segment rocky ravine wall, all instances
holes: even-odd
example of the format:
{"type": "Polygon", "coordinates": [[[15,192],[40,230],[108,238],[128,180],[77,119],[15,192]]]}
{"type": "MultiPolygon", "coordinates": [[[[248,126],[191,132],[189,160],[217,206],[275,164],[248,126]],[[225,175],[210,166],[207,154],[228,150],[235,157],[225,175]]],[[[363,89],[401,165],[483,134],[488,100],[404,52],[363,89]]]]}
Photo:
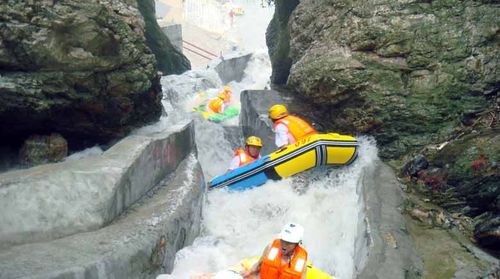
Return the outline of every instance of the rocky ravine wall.
{"type": "MultiPolygon", "coordinates": [[[[401,162],[418,152],[424,160],[408,174],[431,195],[436,202],[455,213],[473,217],[472,227],[476,238],[484,247],[499,247],[500,184],[493,182],[500,180],[498,130],[500,114],[498,93],[499,87],[499,45],[500,7],[495,1],[460,1],[456,0],[416,1],[389,0],[379,1],[320,1],[304,0],[290,13],[278,16],[282,18],[289,16],[288,28],[281,31],[290,34],[289,45],[270,41],[270,54],[274,65],[283,61],[272,55],[277,47],[285,54],[289,46],[288,58],[292,61],[290,69],[273,69],[285,75],[290,70],[286,85],[304,100],[314,105],[317,113],[323,117],[316,119],[330,130],[352,133],[359,132],[374,135],[379,143],[382,158],[390,160],[399,160],[395,164],[401,168],[401,162]]],[[[277,8],[288,2],[276,0],[277,13],[287,12],[277,8]]],[[[269,28],[277,28],[274,20],[269,28]]]]}
{"type": "Polygon", "coordinates": [[[290,48],[289,45],[290,36],[289,32],[288,23],[290,14],[300,2],[297,0],[288,0],[286,1],[274,1],[275,5],[275,12],[271,21],[266,31],[266,43],[268,46],[269,55],[271,59],[272,67],[272,71],[271,82],[277,84],[282,84],[286,83],[290,70],[292,64],[292,60],[289,55],[290,48]]]}
{"type": "Polygon", "coordinates": [[[166,75],[171,74],[180,74],[192,68],[191,67],[189,60],[179,51],[175,48],[159,26],[156,19],[155,4],[154,0],[137,0],[137,3],[139,10],[144,18],[145,24],[145,31],[146,42],[148,46],[152,51],[154,53],[157,60],[157,68],[166,75]]]}
{"type": "MultiPolygon", "coordinates": [[[[133,128],[157,119],[161,113],[161,91],[155,57],[146,43],[155,43],[145,38],[149,33],[139,12],[136,1],[69,1],[5,1],[0,4],[0,93],[0,143],[20,143],[31,134],[59,132],[69,141],[70,148],[97,143],[106,143],[110,140],[122,137],[133,128]]],[[[182,67],[171,71],[176,72],[186,68],[182,67]]],[[[177,64],[171,63],[172,68],[177,64]]]]}

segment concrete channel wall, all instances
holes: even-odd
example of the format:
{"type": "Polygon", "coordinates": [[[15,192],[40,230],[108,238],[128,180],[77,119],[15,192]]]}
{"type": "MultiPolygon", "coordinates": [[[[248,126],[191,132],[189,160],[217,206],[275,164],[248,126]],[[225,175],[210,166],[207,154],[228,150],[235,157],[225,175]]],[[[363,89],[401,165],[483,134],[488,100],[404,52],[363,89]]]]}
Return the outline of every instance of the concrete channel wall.
{"type": "Polygon", "coordinates": [[[81,233],[48,242],[20,245],[0,250],[0,278],[99,278],[155,278],[157,274],[171,272],[176,252],[185,246],[191,244],[200,231],[201,213],[205,183],[201,169],[194,153],[189,153],[174,172],[112,223],[105,227],[91,232],[81,233]]]}
{"type": "Polygon", "coordinates": [[[8,172],[0,175],[0,249],[14,245],[32,242],[47,241],[78,233],[96,230],[108,224],[167,176],[175,171],[180,163],[194,150],[194,134],[193,124],[189,123],[172,130],[150,136],[131,135],[125,138],[101,155],[90,157],[75,161],[69,161],[53,164],[48,164],[26,169],[8,172]]]}

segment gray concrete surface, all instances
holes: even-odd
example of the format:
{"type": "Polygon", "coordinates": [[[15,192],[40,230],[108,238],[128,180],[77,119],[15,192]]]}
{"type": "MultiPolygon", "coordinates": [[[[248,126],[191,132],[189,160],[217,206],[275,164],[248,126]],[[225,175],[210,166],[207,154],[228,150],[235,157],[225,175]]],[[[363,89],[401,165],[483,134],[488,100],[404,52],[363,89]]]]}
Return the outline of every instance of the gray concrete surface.
{"type": "Polygon", "coordinates": [[[241,97],[240,99],[241,103],[240,124],[245,138],[252,135],[260,137],[262,140],[264,145],[261,151],[262,154],[268,154],[276,150],[276,146],[274,142],[274,134],[272,130],[273,125],[272,121],[268,118],[268,111],[269,107],[277,103],[286,105],[290,103],[292,99],[284,97],[274,90],[246,90],[241,92],[241,97]]]}
{"type": "Polygon", "coordinates": [[[172,270],[175,253],[183,247],[190,244],[199,233],[201,221],[201,212],[203,197],[206,187],[201,168],[194,153],[190,153],[179,165],[175,172],[161,183],[110,225],[96,231],[77,234],[49,242],[20,245],[0,250],[0,278],[138,278],[153,278],[160,273],[166,273],[172,270]]]}
{"type": "Polygon", "coordinates": [[[364,222],[360,224],[360,232],[356,244],[356,253],[355,260],[357,279],[384,278],[388,279],[411,278],[418,278],[423,268],[422,260],[417,254],[414,244],[407,232],[405,221],[400,210],[403,200],[401,187],[392,169],[378,159],[374,164],[364,170],[361,193],[364,200],[365,214],[364,222]]]}
{"type": "Polygon", "coordinates": [[[50,240],[74,234],[98,229],[108,224],[169,174],[175,171],[180,162],[194,149],[194,128],[192,123],[178,126],[176,130],[167,131],[150,136],[128,136],[101,155],[78,160],[38,166],[33,168],[7,172],[0,175],[0,249],[18,244],[50,240]]]}
{"type": "Polygon", "coordinates": [[[181,52],[183,52],[183,44],[182,39],[183,41],[182,32],[182,28],[181,24],[172,24],[170,25],[162,26],[161,29],[163,33],[167,36],[174,47],[181,52]]]}
{"type": "Polygon", "coordinates": [[[228,83],[232,81],[240,82],[244,76],[244,72],[253,54],[246,52],[235,52],[218,58],[212,61],[209,65],[210,68],[214,68],[217,73],[224,84],[228,83]]]}

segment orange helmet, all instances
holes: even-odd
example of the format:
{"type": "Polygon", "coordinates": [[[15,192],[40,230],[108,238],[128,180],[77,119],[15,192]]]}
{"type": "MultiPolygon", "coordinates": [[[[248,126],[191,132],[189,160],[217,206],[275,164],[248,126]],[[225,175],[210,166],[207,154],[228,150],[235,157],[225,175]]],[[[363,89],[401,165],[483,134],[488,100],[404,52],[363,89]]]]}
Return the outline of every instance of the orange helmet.
{"type": "Polygon", "coordinates": [[[282,118],[288,115],[288,111],[286,107],[282,104],[276,104],[272,106],[271,106],[269,110],[269,117],[274,120],[282,118]]]}

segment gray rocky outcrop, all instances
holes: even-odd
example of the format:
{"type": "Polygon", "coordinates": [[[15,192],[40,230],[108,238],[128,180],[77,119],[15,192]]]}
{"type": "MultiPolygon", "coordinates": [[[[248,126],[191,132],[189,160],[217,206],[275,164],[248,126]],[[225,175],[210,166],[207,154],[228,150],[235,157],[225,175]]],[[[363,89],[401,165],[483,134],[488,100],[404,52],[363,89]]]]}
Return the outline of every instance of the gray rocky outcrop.
{"type": "MultiPolygon", "coordinates": [[[[180,74],[192,68],[189,61],[182,53],[182,51],[176,48],[161,29],[156,20],[155,1],[153,0],[136,0],[137,4],[145,23],[145,33],[146,43],[155,55],[157,62],[156,66],[164,75],[173,74],[180,74]]],[[[180,43],[182,48],[182,37],[180,43]]]]}
{"type": "MultiPolygon", "coordinates": [[[[499,76],[498,28],[500,24],[498,4],[489,1],[412,1],[386,0],[382,1],[302,1],[290,15],[286,31],[290,31],[289,56],[292,61],[287,83],[296,93],[309,101],[324,108],[325,118],[334,130],[366,132],[375,135],[381,147],[381,155],[385,158],[396,158],[433,141],[445,139],[458,123],[462,114],[488,107],[486,95],[495,95],[499,88],[499,76]]],[[[276,1],[277,7],[288,1],[276,1]]],[[[280,16],[286,18],[286,13],[280,16]]]]}
{"type": "MultiPolygon", "coordinates": [[[[161,113],[161,90],[155,57],[147,45],[154,43],[147,39],[149,22],[144,23],[135,1],[70,1],[3,1],[0,6],[0,125],[1,143],[20,143],[33,134],[49,134],[55,132],[62,134],[69,142],[70,149],[97,143],[105,143],[124,136],[133,128],[158,119],[161,113]]],[[[178,72],[187,68],[179,66],[171,72],[178,72]]],[[[170,67],[176,67],[172,57],[170,67]]],[[[168,52],[168,45],[162,52],[168,52]]]]}
{"type": "MultiPolygon", "coordinates": [[[[397,168],[418,154],[424,156],[429,166],[412,174],[417,190],[421,190],[435,202],[453,212],[474,218],[474,234],[478,243],[488,248],[499,247],[498,223],[495,218],[498,214],[498,187],[495,183],[499,177],[498,156],[500,150],[497,142],[498,134],[500,76],[498,72],[500,58],[499,45],[500,7],[496,1],[461,1],[457,0],[419,1],[388,0],[378,1],[350,1],[310,0],[302,1],[292,10],[281,9],[289,2],[276,0],[276,18],[288,19],[288,27],[279,29],[273,37],[290,38],[281,44],[268,40],[270,51],[288,54],[285,59],[270,54],[274,70],[287,77],[286,86],[304,101],[313,104],[320,117],[314,119],[329,130],[352,133],[366,133],[376,137],[382,159],[391,160],[397,168]],[[283,67],[287,58],[292,61],[289,68],[283,67]]],[[[276,30],[276,22],[271,22],[269,29],[276,30]]],[[[283,79],[273,82],[286,84],[283,79]]]]}
{"type": "Polygon", "coordinates": [[[500,174],[500,133],[479,127],[475,127],[475,131],[463,134],[459,137],[434,148],[430,147],[423,149],[421,153],[407,163],[407,169],[411,170],[412,163],[420,166],[404,174],[410,176],[415,188],[430,196],[432,200],[456,216],[466,216],[472,218],[473,225],[471,227],[474,237],[481,246],[493,249],[498,249],[500,242],[500,224],[498,216],[500,216],[500,174]]]}
{"type": "Polygon", "coordinates": [[[134,135],[126,137],[101,155],[88,157],[83,159],[39,166],[28,169],[7,172],[0,175],[0,248],[26,243],[52,240],[77,233],[97,230],[109,224],[126,209],[136,202],[167,176],[175,172],[179,165],[194,149],[194,123],[178,125],[175,129],[168,130],[148,136],[134,135]]]}
{"type": "Polygon", "coordinates": [[[270,58],[271,58],[272,70],[271,82],[275,84],[285,84],[288,78],[292,61],[290,57],[290,36],[288,24],[290,15],[291,13],[299,3],[299,0],[288,0],[284,1],[274,1],[275,5],[275,12],[271,21],[266,31],[266,41],[270,58]]]}
{"type": "Polygon", "coordinates": [[[406,222],[401,212],[403,201],[403,193],[401,189],[401,185],[392,169],[381,161],[377,159],[373,164],[364,170],[362,181],[363,188],[362,190],[365,207],[366,218],[364,223],[359,225],[363,228],[358,237],[356,244],[357,253],[356,257],[357,279],[381,278],[419,278],[423,269],[423,263],[415,248],[415,244],[408,233],[406,222]]]}

